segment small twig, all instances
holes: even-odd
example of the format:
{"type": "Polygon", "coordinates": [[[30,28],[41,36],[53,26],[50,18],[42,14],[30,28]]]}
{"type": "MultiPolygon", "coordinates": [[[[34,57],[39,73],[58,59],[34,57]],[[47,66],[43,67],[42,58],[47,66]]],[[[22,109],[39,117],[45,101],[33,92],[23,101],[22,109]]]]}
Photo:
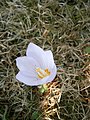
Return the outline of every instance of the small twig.
{"type": "Polygon", "coordinates": [[[73,53],[78,59],[84,63],[85,63],[74,51],[73,53]]]}
{"type": "Polygon", "coordinates": [[[90,85],[80,90],[81,91],[82,91],[89,88],[90,86],[90,85]]]}

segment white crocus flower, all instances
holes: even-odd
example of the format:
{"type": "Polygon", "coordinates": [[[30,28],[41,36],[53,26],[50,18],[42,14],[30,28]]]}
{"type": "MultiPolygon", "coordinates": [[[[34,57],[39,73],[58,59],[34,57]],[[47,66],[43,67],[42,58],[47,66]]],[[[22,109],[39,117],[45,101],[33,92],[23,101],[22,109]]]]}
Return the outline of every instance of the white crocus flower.
{"type": "Polygon", "coordinates": [[[38,46],[32,43],[31,42],[28,46],[26,53],[26,56],[22,57],[18,57],[16,60],[17,67],[18,67],[20,71],[19,72],[16,76],[17,79],[22,82],[26,84],[26,85],[35,86],[41,85],[52,81],[55,78],[57,70],[56,65],[55,65],[52,52],[50,50],[46,51],[45,51],[38,46]]]}

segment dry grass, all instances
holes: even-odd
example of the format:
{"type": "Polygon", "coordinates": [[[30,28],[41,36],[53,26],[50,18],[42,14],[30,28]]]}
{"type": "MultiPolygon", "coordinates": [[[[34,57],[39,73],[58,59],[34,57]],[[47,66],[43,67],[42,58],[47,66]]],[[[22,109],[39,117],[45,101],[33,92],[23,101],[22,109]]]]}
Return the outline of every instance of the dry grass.
{"type": "Polygon", "coordinates": [[[90,1],[88,0],[40,0],[1,0],[0,3],[0,119],[3,120],[43,120],[41,119],[48,120],[90,120],[90,1]],[[15,75],[17,74],[18,70],[15,63],[15,59],[19,56],[24,56],[27,46],[31,41],[38,45],[44,49],[51,49],[54,55],[55,62],[57,66],[58,70],[57,75],[55,79],[52,83],[47,84],[49,90],[45,93],[41,94],[38,92],[38,88],[34,87],[30,87],[25,85],[21,83],[16,80],[15,75]]]}

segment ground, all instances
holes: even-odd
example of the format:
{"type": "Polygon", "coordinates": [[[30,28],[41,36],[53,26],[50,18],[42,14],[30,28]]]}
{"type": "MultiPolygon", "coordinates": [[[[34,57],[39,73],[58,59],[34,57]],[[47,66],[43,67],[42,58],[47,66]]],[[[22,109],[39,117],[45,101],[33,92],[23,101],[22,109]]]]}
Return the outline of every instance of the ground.
{"type": "Polygon", "coordinates": [[[3,120],[90,120],[90,1],[88,0],[0,0],[0,119],[3,120]],[[15,59],[20,56],[24,56],[28,45],[31,41],[36,44],[45,50],[50,50],[53,52],[54,58],[57,68],[57,74],[55,78],[52,82],[47,84],[47,90],[43,91],[42,88],[28,86],[16,80],[16,75],[18,72],[18,68],[17,68],[15,59]]]}

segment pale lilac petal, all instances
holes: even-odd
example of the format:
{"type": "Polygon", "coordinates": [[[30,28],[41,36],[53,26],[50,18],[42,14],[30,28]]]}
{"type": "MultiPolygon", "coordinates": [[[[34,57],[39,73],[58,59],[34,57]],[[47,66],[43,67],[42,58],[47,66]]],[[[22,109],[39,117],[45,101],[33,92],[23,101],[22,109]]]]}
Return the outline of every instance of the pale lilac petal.
{"type": "Polygon", "coordinates": [[[31,42],[28,46],[26,53],[27,56],[30,57],[34,58],[39,64],[40,64],[41,68],[45,68],[44,65],[45,67],[45,62],[44,58],[47,59],[43,56],[45,56],[45,53],[43,49],[42,49],[38,46],[32,43],[31,42]]]}
{"type": "Polygon", "coordinates": [[[30,76],[28,76],[24,74],[20,71],[16,76],[16,79],[23,83],[27,85],[33,86],[34,83],[32,82],[37,81],[37,78],[30,76]]]}
{"type": "Polygon", "coordinates": [[[18,67],[20,71],[22,71],[27,74],[29,75],[33,74],[36,75],[35,72],[36,67],[39,67],[39,64],[36,62],[37,61],[32,58],[30,58],[25,56],[23,57],[18,57],[16,60],[17,67],[18,67]]]}
{"type": "Polygon", "coordinates": [[[54,63],[53,69],[50,71],[51,73],[49,77],[47,78],[48,79],[44,78],[41,80],[44,81],[44,79],[46,79],[46,84],[47,83],[53,81],[56,75],[57,71],[56,65],[54,63]]]}
{"type": "Polygon", "coordinates": [[[41,85],[45,83],[46,83],[48,77],[43,80],[41,80],[35,77],[29,76],[26,75],[21,72],[20,72],[16,75],[16,79],[25,84],[30,86],[34,86],[41,85]]]}
{"type": "Polygon", "coordinates": [[[33,86],[37,86],[40,85],[45,84],[52,81],[52,79],[53,81],[56,75],[56,72],[57,70],[55,65],[54,68],[53,67],[51,75],[42,79],[38,79],[36,75],[36,77],[28,76],[24,74],[21,72],[19,72],[16,76],[17,79],[23,83],[27,85],[33,86]]]}
{"type": "Polygon", "coordinates": [[[47,51],[45,51],[46,57],[46,67],[49,68],[50,71],[54,66],[54,60],[52,52],[49,50],[47,51]]]}

